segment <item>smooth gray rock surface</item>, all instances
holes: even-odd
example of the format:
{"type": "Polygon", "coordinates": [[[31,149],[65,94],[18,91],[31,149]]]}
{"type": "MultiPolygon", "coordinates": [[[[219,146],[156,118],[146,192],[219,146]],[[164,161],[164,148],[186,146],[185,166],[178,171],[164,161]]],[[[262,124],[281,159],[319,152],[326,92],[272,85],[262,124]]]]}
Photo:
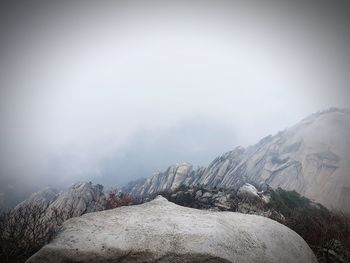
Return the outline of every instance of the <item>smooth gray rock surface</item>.
{"type": "Polygon", "coordinates": [[[164,197],[158,197],[154,200],[141,205],[122,207],[110,210],[86,214],[66,221],[57,236],[47,245],[29,259],[27,263],[42,262],[255,262],[303,262],[308,263],[317,262],[313,253],[304,240],[292,230],[272,220],[263,217],[230,212],[215,212],[182,207],[169,202],[164,197]]]}
{"type": "Polygon", "coordinates": [[[248,183],[245,183],[244,185],[240,187],[237,193],[238,196],[243,196],[250,197],[255,198],[253,197],[258,197],[258,192],[256,188],[252,185],[248,183]]]}

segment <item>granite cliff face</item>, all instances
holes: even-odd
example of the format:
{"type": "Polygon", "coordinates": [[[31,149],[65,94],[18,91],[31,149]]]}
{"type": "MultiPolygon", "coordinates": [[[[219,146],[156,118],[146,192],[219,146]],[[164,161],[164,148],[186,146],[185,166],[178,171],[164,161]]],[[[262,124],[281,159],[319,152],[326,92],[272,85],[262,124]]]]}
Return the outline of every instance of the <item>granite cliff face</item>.
{"type": "Polygon", "coordinates": [[[27,262],[157,262],[289,262],[308,262],[317,262],[315,255],[303,239],[292,230],[272,220],[260,216],[229,212],[217,212],[188,208],[173,204],[161,196],[152,201],[141,205],[127,206],[105,211],[87,214],[73,218],[65,222],[61,230],[52,241],[27,260],[27,262]]]}
{"type": "Polygon", "coordinates": [[[79,216],[85,213],[93,212],[103,210],[104,208],[105,197],[103,192],[102,186],[85,182],[81,182],[73,185],[65,191],[61,192],[54,188],[45,188],[42,190],[33,194],[27,199],[19,204],[14,209],[15,211],[28,205],[33,206],[39,206],[46,210],[44,216],[48,216],[54,211],[60,212],[64,220],[75,216],[79,216]]]}
{"type": "Polygon", "coordinates": [[[287,190],[294,190],[305,196],[330,208],[340,209],[346,212],[350,212],[350,110],[331,109],[314,114],[304,119],[299,123],[273,136],[267,136],[254,145],[246,148],[239,147],[216,158],[208,167],[193,170],[191,165],[186,163],[171,166],[165,172],[156,174],[146,180],[135,183],[130,183],[124,190],[138,196],[144,197],[159,192],[173,189],[182,184],[191,185],[204,185],[208,187],[219,187],[237,189],[247,182],[259,186],[267,184],[274,188],[280,187],[287,190]]]}
{"type": "Polygon", "coordinates": [[[15,208],[15,210],[28,205],[33,205],[41,207],[45,209],[49,206],[57,199],[59,195],[59,191],[56,189],[51,187],[47,187],[43,189],[35,193],[34,193],[28,198],[22,202],[18,204],[15,208]]]}
{"type": "Polygon", "coordinates": [[[79,216],[85,213],[99,211],[104,209],[103,204],[105,199],[102,186],[98,185],[93,185],[90,183],[85,182],[81,182],[73,185],[66,191],[59,194],[57,198],[49,207],[49,209],[54,208],[64,212],[66,215],[66,217],[70,217],[79,216]]]}
{"type": "Polygon", "coordinates": [[[131,193],[136,196],[146,196],[164,191],[174,190],[182,184],[188,181],[189,177],[198,175],[198,170],[193,171],[191,164],[187,163],[179,164],[170,166],[166,171],[155,174],[155,175],[143,180],[139,180],[134,182],[129,183],[123,190],[131,193]]]}

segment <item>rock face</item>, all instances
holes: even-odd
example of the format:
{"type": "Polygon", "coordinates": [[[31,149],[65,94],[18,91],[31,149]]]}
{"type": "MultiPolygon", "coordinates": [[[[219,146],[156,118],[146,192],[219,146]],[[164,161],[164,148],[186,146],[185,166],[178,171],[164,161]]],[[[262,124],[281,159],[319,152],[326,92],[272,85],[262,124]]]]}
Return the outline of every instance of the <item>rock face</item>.
{"type": "Polygon", "coordinates": [[[66,218],[75,216],[79,216],[86,213],[104,210],[103,206],[104,200],[103,187],[99,185],[93,185],[90,183],[85,182],[81,182],[73,185],[67,191],[63,192],[59,195],[55,201],[50,204],[49,209],[54,208],[64,212],[66,218]]]}
{"type": "Polygon", "coordinates": [[[15,208],[15,209],[19,209],[21,207],[28,205],[33,205],[42,207],[45,209],[57,199],[59,195],[59,193],[57,189],[51,187],[47,187],[37,192],[32,194],[29,198],[18,204],[15,208]]]}
{"type": "Polygon", "coordinates": [[[232,188],[237,190],[246,182],[259,186],[267,184],[274,188],[280,187],[286,190],[294,190],[305,196],[330,208],[340,209],[350,214],[350,110],[331,109],[326,111],[314,114],[306,118],[296,125],[272,136],[267,136],[255,145],[245,148],[239,147],[216,158],[208,167],[194,170],[186,163],[187,169],[182,169],[183,165],[176,165],[171,167],[166,171],[153,176],[144,181],[129,185],[125,190],[137,196],[146,196],[161,190],[168,190],[180,184],[193,185],[204,185],[208,187],[232,188]],[[182,172],[180,176],[173,176],[179,168],[182,172]]]}
{"type": "Polygon", "coordinates": [[[176,189],[178,187],[193,173],[193,175],[196,174],[192,169],[192,165],[187,163],[179,164],[170,166],[165,172],[158,173],[151,177],[145,180],[141,181],[137,181],[134,183],[130,183],[128,187],[128,192],[129,192],[137,196],[145,196],[153,194],[176,189]]]}
{"type": "Polygon", "coordinates": [[[50,244],[44,247],[26,262],[86,262],[90,261],[97,262],[255,262],[317,262],[314,254],[302,238],[290,229],[272,220],[258,216],[229,212],[213,212],[182,207],[169,202],[164,197],[159,197],[152,201],[141,205],[125,207],[94,213],[86,214],[80,217],[72,218],[64,223],[62,229],[50,244]]]}
{"type": "Polygon", "coordinates": [[[245,183],[244,185],[239,188],[238,193],[237,191],[238,196],[255,197],[259,197],[257,189],[252,185],[248,183],[245,183]]]}
{"type": "Polygon", "coordinates": [[[39,206],[46,210],[44,216],[49,216],[53,211],[53,210],[61,212],[62,219],[66,219],[75,216],[79,216],[85,213],[93,212],[103,210],[103,206],[105,201],[105,197],[103,193],[103,187],[100,185],[94,185],[90,183],[85,182],[81,182],[73,185],[65,191],[59,193],[57,189],[51,188],[45,188],[38,192],[33,194],[27,199],[16,206],[15,210],[19,209],[28,205],[33,206],[39,206]]]}

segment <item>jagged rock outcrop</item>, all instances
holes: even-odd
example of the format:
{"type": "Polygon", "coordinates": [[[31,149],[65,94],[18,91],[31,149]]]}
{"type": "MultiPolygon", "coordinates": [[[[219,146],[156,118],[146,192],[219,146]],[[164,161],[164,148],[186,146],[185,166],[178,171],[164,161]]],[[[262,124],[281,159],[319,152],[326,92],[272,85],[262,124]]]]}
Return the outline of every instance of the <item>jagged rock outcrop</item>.
{"type": "Polygon", "coordinates": [[[103,191],[103,187],[100,185],[94,185],[90,183],[85,182],[81,182],[73,185],[67,191],[60,193],[60,194],[55,201],[51,203],[48,209],[55,209],[63,212],[66,218],[75,216],[79,216],[85,213],[100,211],[104,209],[105,197],[103,191]]]}
{"type": "Polygon", "coordinates": [[[198,171],[194,172],[191,164],[187,163],[179,164],[170,166],[165,172],[160,172],[149,178],[143,181],[136,181],[134,184],[130,183],[127,188],[123,189],[127,191],[136,196],[145,196],[166,191],[170,191],[175,189],[185,182],[190,177],[192,173],[197,175],[198,171]]]}
{"type": "Polygon", "coordinates": [[[47,187],[43,189],[35,193],[34,193],[28,198],[22,202],[18,204],[15,208],[15,210],[28,205],[37,206],[41,207],[45,209],[57,199],[59,195],[59,193],[57,189],[51,187],[47,187]]]}
{"type": "Polygon", "coordinates": [[[238,189],[245,183],[253,183],[258,186],[263,186],[267,184],[274,188],[280,187],[287,190],[294,190],[316,202],[318,202],[331,209],[336,208],[350,214],[350,110],[332,109],[311,115],[292,127],[280,132],[273,136],[267,136],[255,145],[245,148],[239,147],[216,158],[208,167],[195,170],[191,169],[189,164],[182,164],[173,166],[163,173],[159,173],[142,182],[135,184],[130,184],[125,190],[137,196],[145,196],[173,188],[180,184],[193,185],[204,185],[211,188],[218,187],[238,189]],[[182,175],[174,176],[179,168],[182,175]]]}
{"type": "Polygon", "coordinates": [[[21,208],[38,206],[45,210],[45,214],[43,216],[50,219],[52,213],[59,213],[62,220],[76,216],[79,216],[86,213],[104,210],[105,198],[102,185],[94,185],[91,183],[85,182],[81,182],[73,185],[65,191],[59,192],[57,189],[49,187],[43,189],[31,195],[30,197],[19,204],[14,208],[14,212],[21,208]]]}
{"type": "Polygon", "coordinates": [[[164,197],[158,197],[154,201],[140,205],[124,207],[111,210],[88,214],[68,220],[63,225],[62,229],[52,242],[44,247],[30,258],[27,262],[130,262],[305,262],[309,263],[317,261],[312,251],[301,237],[290,229],[272,220],[263,217],[230,212],[214,212],[182,207],[169,202],[164,197]]]}

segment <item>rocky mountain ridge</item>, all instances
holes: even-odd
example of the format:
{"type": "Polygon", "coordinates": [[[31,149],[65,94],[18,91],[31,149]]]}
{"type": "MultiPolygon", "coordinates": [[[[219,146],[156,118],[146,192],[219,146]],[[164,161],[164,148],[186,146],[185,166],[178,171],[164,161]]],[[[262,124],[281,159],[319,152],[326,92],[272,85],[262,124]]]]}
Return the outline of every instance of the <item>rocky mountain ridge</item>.
{"type": "Polygon", "coordinates": [[[350,110],[332,108],[325,111],[313,114],[291,127],[274,135],[267,136],[254,145],[245,148],[239,147],[220,156],[213,160],[208,167],[195,169],[188,163],[172,165],[165,171],[154,175],[146,179],[127,185],[123,190],[137,196],[143,197],[159,192],[172,190],[182,184],[191,186],[200,185],[213,188],[218,187],[237,189],[247,182],[262,187],[269,185],[274,188],[280,187],[287,190],[294,190],[316,202],[320,203],[331,209],[339,209],[349,213],[350,207],[350,110]]]}
{"type": "Polygon", "coordinates": [[[99,211],[103,210],[106,199],[104,194],[102,185],[94,185],[90,182],[80,182],[75,184],[74,184],[66,190],[59,192],[57,189],[49,187],[42,189],[42,190],[32,194],[29,198],[17,205],[14,209],[14,211],[19,210],[28,206],[32,207],[37,206],[45,210],[45,216],[49,216],[53,211],[60,211],[63,220],[72,217],[79,216],[85,213],[99,211]]]}

